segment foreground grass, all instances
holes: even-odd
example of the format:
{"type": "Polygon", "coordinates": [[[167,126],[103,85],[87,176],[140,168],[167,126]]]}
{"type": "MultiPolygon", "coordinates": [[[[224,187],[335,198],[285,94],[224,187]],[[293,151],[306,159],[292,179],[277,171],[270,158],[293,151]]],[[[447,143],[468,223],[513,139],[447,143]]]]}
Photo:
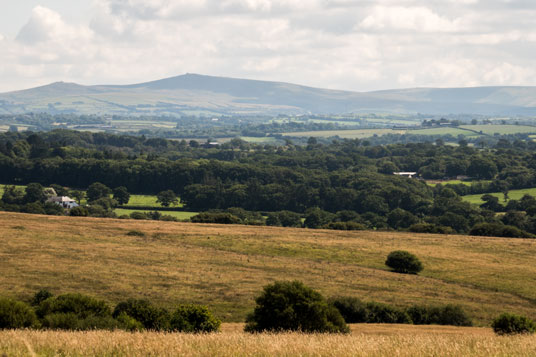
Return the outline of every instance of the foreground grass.
{"type": "Polygon", "coordinates": [[[405,307],[415,303],[433,305],[452,303],[460,304],[479,325],[487,326],[501,312],[514,312],[536,317],[536,244],[536,240],[362,231],[357,232],[229,225],[221,225],[32,215],[16,213],[0,212],[0,295],[28,300],[38,289],[47,288],[56,294],[68,292],[80,292],[104,299],[113,304],[130,297],[144,298],[171,309],[180,303],[204,303],[225,321],[244,321],[246,314],[253,309],[254,299],[265,285],[274,281],[298,279],[327,296],[348,295],[405,307]],[[387,254],[396,249],[409,250],[420,258],[426,268],[420,275],[404,275],[389,272],[384,264],[387,254]],[[144,236],[128,236],[129,231],[140,231],[144,236]]]}
{"type": "MultiPolygon", "coordinates": [[[[536,188],[529,188],[525,189],[514,190],[508,191],[508,198],[506,202],[504,202],[504,196],[502,192],[498,192],[490,193],[489,194],[498,198],[500,203],[504,205],[510,200],[518,200],[522,198],[526,194],[536,197],[536,188]]],[[[475,195],[470,195],[462,196],[462,199],[466,201],[471,203],[480,205],[485,202],[480,199],[485,194],[477,194],[475,195]]]]}
{"type": "Polygon", "coordinates": [[[345,335],[285,333],[279,334],[248,334],[234,331],[215,334],[180,334],[147,332],[139,333],[94,331],[84,332],[26,331],[0,331],[0,352],[8,356],[26,356],[30,355],[49,356],[239,356],[424,356],[530,356],[536,355],[536,338],[532,336],[500,337],[494,336],[488,329],[446,328],[422,328],[391,326],[371,327],[360,325],[353,327],[353,333],[345,335]]]}

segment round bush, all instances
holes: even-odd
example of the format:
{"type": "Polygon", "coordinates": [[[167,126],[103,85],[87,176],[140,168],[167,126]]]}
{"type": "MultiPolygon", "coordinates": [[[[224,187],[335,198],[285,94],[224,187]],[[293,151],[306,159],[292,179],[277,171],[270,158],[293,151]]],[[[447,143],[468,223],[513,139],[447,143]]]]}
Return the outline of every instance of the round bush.
{"type": "Polygon", "coordinates": [[[44,318],[46,315],[62,313],[71,313],[75,315],[80,319],[84,319],[90,316],[104,317],[111,316],[111,310],[105,301],[96,299],[92,297],[76,293],[70,293],[54,297],[48,298],[40,303],[36,310],[37,314],[40,318],[44,318]]]}
{"type": "Polygon", "coordinates": [[[389,267],[394,271],[399,273],[410,274],[416,274],[423,270],[423,265],[416,256],[406,251],[402,251],[394,251],[389,254],[385,263],[389,267]]]}
{"type": "Polygon", "coordinates": [[[249,332],[280,331],[320,332],[347,333],[349,329],[339,311],[334,307],[328,304],[322,295],[298,281],[291,282],[278,282],[265,286],[262,293],[257,297],[254,312],[247,317],[245,331],[249,332]]]}
{"type": "Polygon", "coordinates": [[[9,329],[26,328],[34,326],[37,324],[37,318],[32,308],[26,304],[22,302],[11,299],[0,297],[0,329],[9,329]]]}
{"type": "Polygon", "coordinates": [[[508,313],[504,313],[497,318],[493,321],[492,326],[494,332],[500,335],[509,334],[533,334],[536,330],[536,325],[534,321],[524,316],[513,314],[508,313]]]}
{"type": "Polygon", "coordinates": [[[207,307],[198,305],[182,305],[172,314],[170,322],[170,328],[175,331],[182,332],[191,332],[195,333],[204,332],[213,332],[218,331],[221,324],[220,320],[213,316],[207,307]]]}
{"type": "Polygon", "coordinates": [[[114,309],[113,315],[116,319],[122,314],[129,316],[141,323],[145,329],[161,331],[169,330],[169,314],[167,310],[155,307],[149,301],[141,299],[128,299],[127,301],[121,302],[114,309]]]}

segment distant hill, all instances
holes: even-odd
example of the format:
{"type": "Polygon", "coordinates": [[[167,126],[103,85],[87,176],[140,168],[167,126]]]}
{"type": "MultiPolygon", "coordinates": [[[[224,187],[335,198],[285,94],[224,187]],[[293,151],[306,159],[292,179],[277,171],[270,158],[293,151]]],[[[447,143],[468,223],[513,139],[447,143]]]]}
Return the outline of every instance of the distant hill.
{"type": "Polygon", "coordinates": [[[109,114],[132,115],[154,114],[167,115],[196,114],[303,114],[307,113],[326,114],[335,114],[356,112],[451,114],[516,115],[536,115],[536,87],[485,87],[440,89],[424,88],[362,92],[356,92],[322,89],[286,83],[207,76],[195,74],[186,74],[180,76],[132,85],[108,85],[86,86],[70,83],[58,82],[30,89],[0,94],[0,114],[36,112],[90,114],[109,114]]]}

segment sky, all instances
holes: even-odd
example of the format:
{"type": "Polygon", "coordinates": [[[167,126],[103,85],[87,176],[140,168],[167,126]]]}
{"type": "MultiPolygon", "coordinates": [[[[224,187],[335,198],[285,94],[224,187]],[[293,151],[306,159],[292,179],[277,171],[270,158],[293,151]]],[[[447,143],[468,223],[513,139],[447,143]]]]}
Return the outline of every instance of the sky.
{"type": "Polygon", "coordinates": [[[84,84],[131,84],[189,73],[288,82],[316,87],[361,91],[414,87],[456,87],[502,85],[536,85],[536,2],[532,0],[217,0],[28,0],[21,1],[0,0],[0,92],[23,89],[60,81],[84,84]]]}

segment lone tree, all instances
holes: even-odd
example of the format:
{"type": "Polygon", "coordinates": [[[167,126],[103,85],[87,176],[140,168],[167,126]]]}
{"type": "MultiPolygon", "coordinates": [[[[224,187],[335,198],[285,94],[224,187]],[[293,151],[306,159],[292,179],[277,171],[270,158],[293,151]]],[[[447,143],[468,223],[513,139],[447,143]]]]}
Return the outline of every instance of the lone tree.
{"type": "Polygon", "coordinates": [[[122,186],[118,187],[113,190],[113,199],[114,199],[121,205],[127,204],[128,203],[130,199],[130,195],[128,192],[126,187],[122,186]]]}
{"type": "Polygon", "coordinates": [[[167,191],[162,191],[157,194],[157,202],[161,204],[161,205],[165,207],[169,207],[170,205],[174,205],[178,204],[178,199],[175,193],[171,190],[165,190],[167,191]]]}
{"type": "Polygon", "coordinates": [[[261,294],[256,300],[256,306],[253,313],[247,317],[245,331],[249,332],[280,331],[298,331],[310,333],[315,332],[348,333],[349,329],[340,313],[334,306],[330,305],[322,295],[298,281],[286,282],[280,282],[265,286],[261,294]]]}
{"type": "Polygon", "coordinates": [[[423,266],[419,259],[414,255],[406,251],[397,250],[399,251],[394,251],[389,254],[385,263],[388,267],[392,268],[395,272],[399,273],[410,274],[416,274],[423,270],[423,266]]]}

